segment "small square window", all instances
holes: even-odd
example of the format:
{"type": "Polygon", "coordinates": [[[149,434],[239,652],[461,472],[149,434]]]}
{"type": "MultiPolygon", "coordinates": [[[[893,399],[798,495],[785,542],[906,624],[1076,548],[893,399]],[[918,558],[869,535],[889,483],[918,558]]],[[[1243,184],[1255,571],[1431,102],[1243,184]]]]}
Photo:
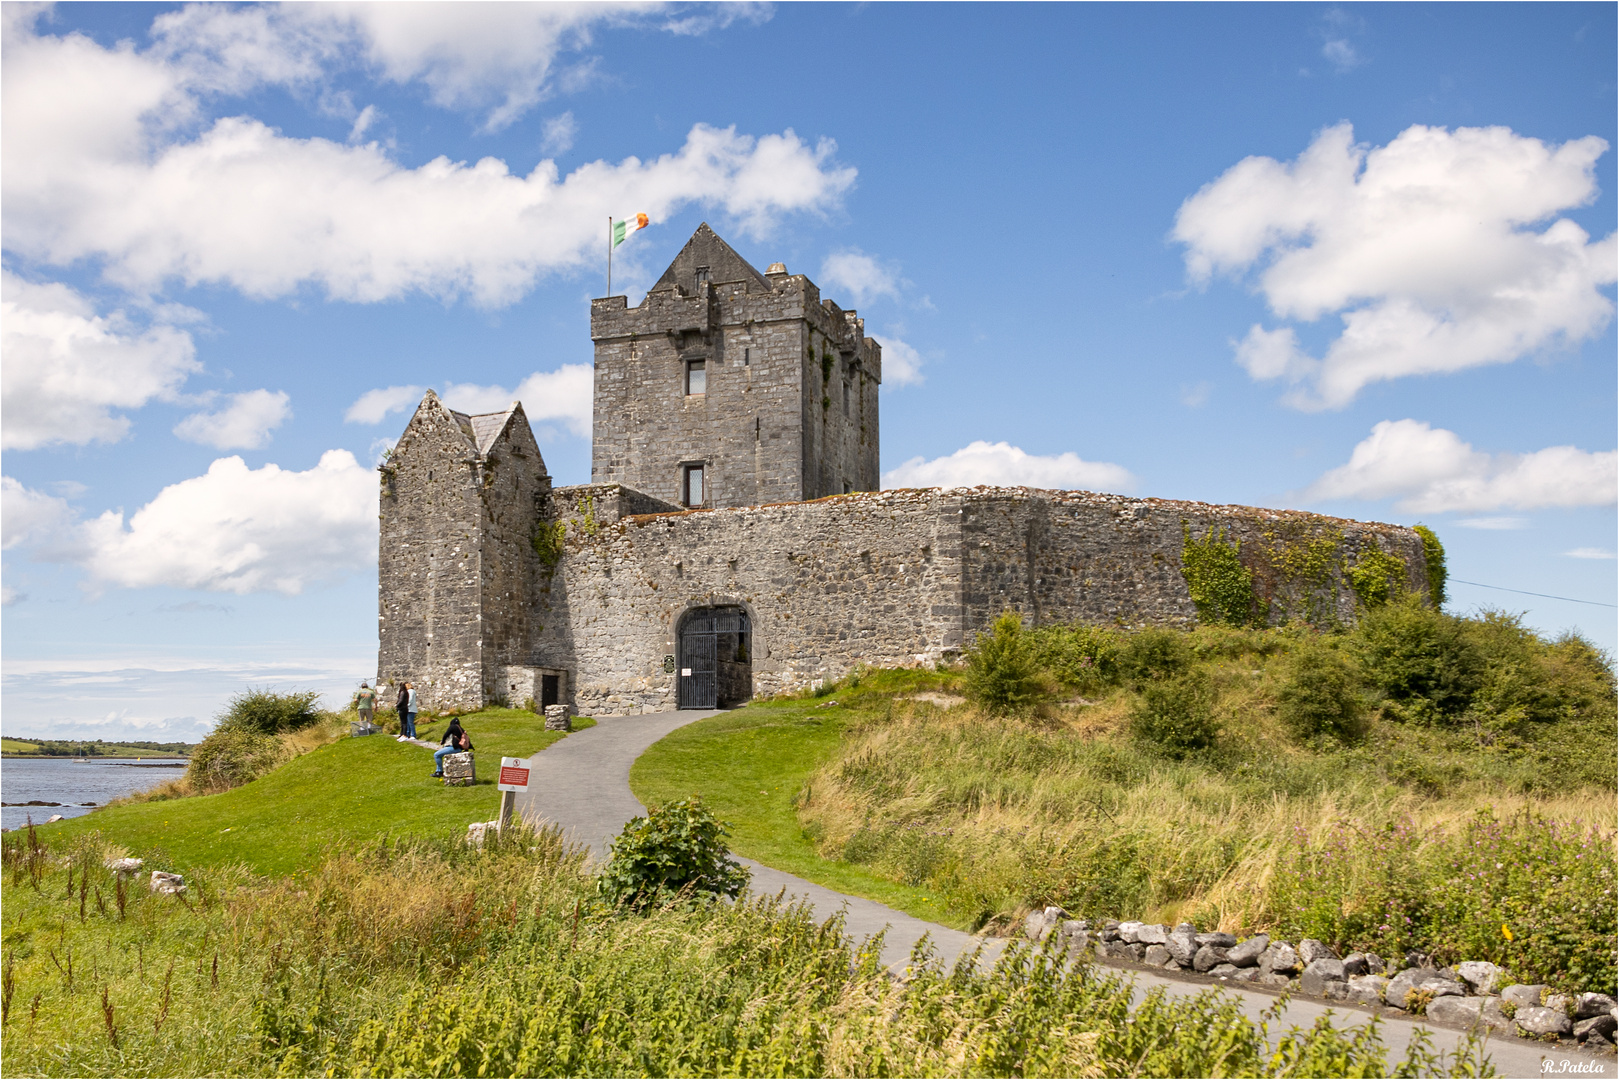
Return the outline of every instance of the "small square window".
{"type": "Polygon", "coordinates": [[[684,466],[682,472],[682,504],[692,507],[704,505],[705,494],[704,466],[700,464],[684,466]]]}
{"type": "Polygon", "coordinates": [[[702,395],[706,393],[706,362],[702,360],[688,361],[686,376],[686,395],[702,395]]]}

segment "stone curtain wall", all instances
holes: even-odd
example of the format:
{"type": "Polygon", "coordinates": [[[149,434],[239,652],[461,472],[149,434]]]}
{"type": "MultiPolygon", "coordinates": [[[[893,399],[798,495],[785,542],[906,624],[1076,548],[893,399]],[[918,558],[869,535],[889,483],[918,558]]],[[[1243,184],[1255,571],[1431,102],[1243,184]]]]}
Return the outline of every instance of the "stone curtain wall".
{"type": "Polygon", "coordinates": [[[481,614],[485,583],[483,559],[483,513],[476,448],[448,409],[429,391],[381,472],[379,579],[379,683],[385,686],[407,680],[416,683],[423,707],[440,708],[481,704],[484,689],[481,614]]]}
{"type": "MultiPolygon", "coordinates": [[[[574,697],[581,711],[608,714],[673,708],[677,676],[663,671],[663,657],[677,655],[675,636],[680,616],[693,607],[739,604],[752,617],[754,692],[768,694],[840,677],[861,663],[886,666],[951,660],[1003,610],[1011,607],[1032,623],[1080,621],[1108,624],[1191,623],[1197,614],[1179,565],[1187,527],[1199,538],[1215,526],[1240,542],[1242,560],[1266,568],[1281,533],[1335,536],[1337,557],[1351,559],[1370,543],[1404,560],[1412,590],[1425,590],[1420,539],[1408,529],[1290,512],[1028,489],[929,489],[870,493],[803,503],[618,518],[610,510],[622,498],[608,485],[558,489],[555,502],[568,533],[558,571],[537,604],[543,661],[575,671],[574,697]]],[[[1320,596],[1343,619],[1353,619],[1357,601],[1336,570],[1320,596]]]]}
{"type": "Polygon", "coordinates": [[[1293,616],[1350,622],[1356,618],[1357,598],[1344,577],[1343,562],[1354,564],[1371,544],[1405,562],[1407,589],[1427,595],[1421,539],[1410,529],[1291,511],[1149,499],[1085,492],[981,488],[963,496],[964,625],[982,630],[1006,607],[1019,611],[1032,626],[1056,622],[1190,624],[1198,617],[1180,566],[1187,532],[1200,541],[1213,530],[1237,547],[1242,564],[1252,575],[1264,619],[1273,625],[1293,616]]]}

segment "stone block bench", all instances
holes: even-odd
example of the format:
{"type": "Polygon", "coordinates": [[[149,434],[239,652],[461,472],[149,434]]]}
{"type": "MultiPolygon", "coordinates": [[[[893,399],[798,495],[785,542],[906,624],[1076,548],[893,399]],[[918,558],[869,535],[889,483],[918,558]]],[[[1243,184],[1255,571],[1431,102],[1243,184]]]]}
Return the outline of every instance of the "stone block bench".
{"type": "Polygon", "coordinates": [[[443,761],[444,785],[449,786],[470,786],[476,783],[474,752],[466,751],[445,756],[443,761]]]}

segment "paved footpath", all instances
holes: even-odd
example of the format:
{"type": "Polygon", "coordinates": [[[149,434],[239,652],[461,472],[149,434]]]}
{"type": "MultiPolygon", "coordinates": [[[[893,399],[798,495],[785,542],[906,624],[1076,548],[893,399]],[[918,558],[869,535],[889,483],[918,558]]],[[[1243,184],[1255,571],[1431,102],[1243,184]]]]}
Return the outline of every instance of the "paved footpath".
{"type": "MultiPolygon", "coordinates": [[[[716,713],[698,710],[600,719],[596,726],[572,734],[529,759],[532,771],[529,790],[518,798],[517,811],[530,824],[557,824],[569,839],[587,845],[596,858],[604,858],[608,843],[630,819],[646,812],[628,786],[630,766],[646,749],[673,730],[716,713]]],[[[887,929],[882,956],[889,966],[903,965],[916,941],[929,935],[939,955],[948,962],[982,945],[992,957],[1004,944],[915,918],[873,901],[846,895],[748,860],[741,860],[752,869],[754,891],[808,899],[819,918],[844,910],[847,931],[857,940],[887,929]]],[[[1504,1077],[1574,1076],[1616,1077],[1615,1057],[1550,1050],[1525,1039],[1492,1037],[1486,1048],[1497,1072],[1504,1077]]],[[[1462,1037],[1460,1031],[1385,1013],[1380,1029],[1391,1063],[1398,1060],[1416,1032],[1427,1029],[1437,1049],[1451,1050],[1462,1037]]],[[[1129,969],[1138,1000],[1157,987],[1175,996],[1191,996],[1209,989],[1209,982],[1170,978],[1151,971],[1129,969]]],[[[1294,1025],[1307,1029],[1330,1010],[1325,1003],[1295,997],[1271,1030],[1278,1033],[1294,1025]]],[[[1239,1000],[1246,1015],[1255,1020],[1276,1002],[1273,993],[1221,983],[1221,991],[1239,1000]]],[[[1372,1010],[1336,1003],[1329,1008],[1336,1019],[1353,1021],[1372,1010]]]]}

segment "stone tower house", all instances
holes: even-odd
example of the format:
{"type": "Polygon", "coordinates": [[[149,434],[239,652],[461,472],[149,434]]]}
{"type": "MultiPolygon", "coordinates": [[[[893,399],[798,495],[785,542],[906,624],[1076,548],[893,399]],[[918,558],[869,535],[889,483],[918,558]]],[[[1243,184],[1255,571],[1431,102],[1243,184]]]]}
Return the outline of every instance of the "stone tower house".
{"type": "Polygon", "coordinates": [[[637,308],[621,296],[594,300],[590,316],[595,358],[592,482],[616,483],[679,506],[729,507],[804,500],[879,488],[878,423],[881,347],[863,334],[863,320],[821,297],[815,283],[776,264],[762,274],[703,223],[637,308]]]}

